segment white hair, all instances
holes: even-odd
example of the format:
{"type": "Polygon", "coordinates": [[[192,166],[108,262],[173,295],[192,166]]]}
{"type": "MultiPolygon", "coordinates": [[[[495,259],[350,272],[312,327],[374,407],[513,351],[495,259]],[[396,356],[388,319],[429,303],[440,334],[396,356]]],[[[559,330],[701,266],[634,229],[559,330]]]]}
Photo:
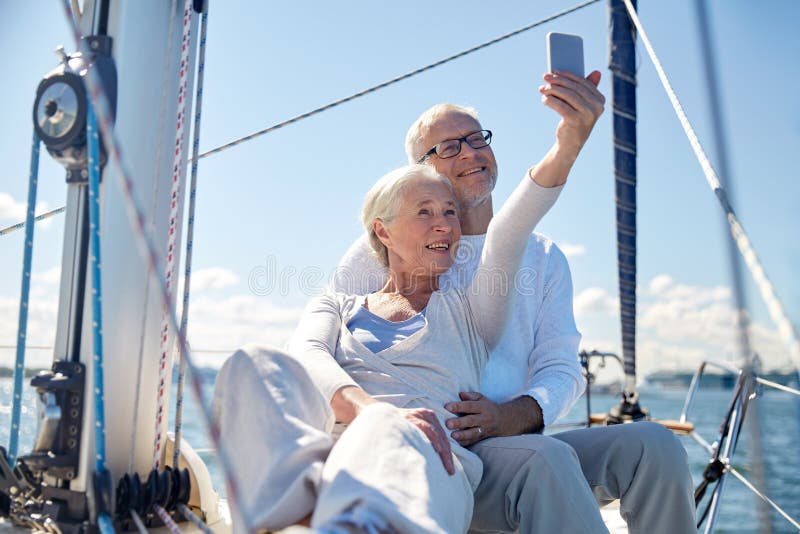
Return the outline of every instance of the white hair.
{"type": "Polygon", "coordinates": [[[480,125],[477,111],[471,107],[466,107],[449,103],[441,103],[433,106],[422,113],[410,127],[407,132],[405,142],[405,148],[408,161],[413,164],[418,162],[425,152],[432,147],[427,147],[421,146],[422,136],[441,115],[450,112],[457,112],[471,117],[480,125]]]}
{"type": "Polygon", "coordinates": [[[395,169],[381,177],[366,195],[363,205],[361,219],[367,233],[370,245],[381,263],[388,268],[388,251],[376,234],[373,226],[374,220],[379,220],[386,224],[390,224],[397,214],[403,196],[410,186],[421,180],[436,181],[444,184],[455,195],[452,184],[445,176],[438,173],[432,166],[426,165],[412,164],[395,169]]]}

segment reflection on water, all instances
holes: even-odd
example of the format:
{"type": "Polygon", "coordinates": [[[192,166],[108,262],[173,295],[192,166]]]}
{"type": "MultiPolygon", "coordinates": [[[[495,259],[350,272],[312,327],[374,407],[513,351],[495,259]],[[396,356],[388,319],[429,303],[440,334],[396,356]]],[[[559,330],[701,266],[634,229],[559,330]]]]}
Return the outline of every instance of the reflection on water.
{"type": "MultiPolygon", "coordinates": [[[[749,421],[756,424],[765,451],[764,466],[767,479],[768,494],[794,518],[800,518],[800,415],[800,401],[797,397],[767,390],[758,400],[760,421],[749,421]]],[[[716,532],[755,532],[758,527],[756,503],[750,492],[735,478],[729,477],[726,483],[716,532]]],[[[225,486],[202,421],[196,399],[189,393],[184,404],[183,434],[208,465],[217,490],[224,496],[225,486]]],[[[731,392],[722,390],[700,390],[696,396],[692,419],[699,434],[710,443],[716,439],[721,421],[730,399],[731,392]]],[[[684,391],[646,390],[641,393],[640,403],[655,417],[666,419],[678,419],[684,400],[684,391]]],[[[33,390],[26,386],[24,394],[20,447],[22,453],[31,449],[35,430],[35,396],[33,390]]],[[[11,378],[0,378],[0,444],[7,446],[10,421],[10,402],[12,391],[11,378]]],[[[708,461],[708,454],[692,438],[682,437],[682,441],[687,451],[695,483],[699,482],[702,471],[708,461]]],[[[743,432],[734,460],[736,467],[747,476],[754,460],[747,454],[750,450],[748,432],[743,432]]],[[[619,402],[617,397],[596,394],[591,396],[593,413],[604,412],[619,402]]],[[[579,421],[586,417],[585,399],[581,398],[564,421],[579,421]]],[[[773,532],[795,532],[786,521],[773,512],[773,532]]],[[[213,385],[214,372],[203,373],[206,399],[210,399],[213,385]]],[[[170,418],[174,421],[174,405],[170,418]]]]}

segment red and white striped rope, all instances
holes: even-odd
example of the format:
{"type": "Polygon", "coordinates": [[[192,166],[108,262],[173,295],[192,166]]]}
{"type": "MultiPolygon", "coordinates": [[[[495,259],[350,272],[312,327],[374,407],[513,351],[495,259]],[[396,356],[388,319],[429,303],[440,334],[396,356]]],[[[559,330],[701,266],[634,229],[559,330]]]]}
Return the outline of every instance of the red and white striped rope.
{"type": "MultiPolygon", "coordinates": [[[[184,150],[183,141],[186,124],[186,113],[190,100],[187,96],[190,60],[189,55],[191,35],[192,0],[185,0],[184,7],[181,43],[181,55],[177,104],[176,127],[170,199],[170,208],[165,276],[167,288],[171,299],[173,294],[173,276],[179,256],[175,248],[178,233],[180,182],[185,169],[182,160],[184,150]]],[[[159,379],[155,425],[154,453],[153,465],[155,469],[159,467],[162,443],[162,431],[164,419],[167,415],[165,407],[166,388],[170,387],[167,381],[167,369],[170,359],[172,345],[168,342],[169,336],[170,320],[166,313],[162,313],[159,372],[159,379]]]]}

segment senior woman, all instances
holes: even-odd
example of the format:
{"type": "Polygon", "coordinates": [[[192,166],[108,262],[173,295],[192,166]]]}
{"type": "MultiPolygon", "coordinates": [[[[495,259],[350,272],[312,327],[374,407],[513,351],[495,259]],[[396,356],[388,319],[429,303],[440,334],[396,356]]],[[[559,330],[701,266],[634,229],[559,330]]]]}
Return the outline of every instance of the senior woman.
{"type": "Polygon", "coordinates": [[[367,195],[361,216],[374,251],[389,270],[389,280],[380,291],[364,296],[325,294],[308,304],[286,353],[276,349],[248,346],[234,353],[219,373],[215,395],[215,409],[226,445],[236,452],[233,474],[241,490],[237,526],[246,518],[248,527],[276,530],[311,516],[311,526],[324,532],[465,532],[472,515],[472,493],[483,475],[480,459],[446,435],[441,425],[451,415],[443,405],[462,391],[476,390],[483,365],[501,335],[513,295],[514,279],[530,232],[555,201],[562,187],[554,183],[536,184],[529,172],[491,223],[478,273],[467,290],[439,290],[438,277],[452,265],[460,235],[458,208],[450,181],[427,165],[411,165],[395,170],[380,179],[367,195]]]}

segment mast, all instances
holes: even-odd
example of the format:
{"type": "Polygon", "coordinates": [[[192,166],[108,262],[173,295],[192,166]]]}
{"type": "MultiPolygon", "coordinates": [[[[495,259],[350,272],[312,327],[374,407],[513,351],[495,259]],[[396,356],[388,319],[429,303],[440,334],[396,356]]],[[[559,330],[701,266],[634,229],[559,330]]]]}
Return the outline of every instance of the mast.
{"type": "Polygon", "coordinates": [[[647,414],[639,407],[636,386],[636,351],[635,340],[636,312],[636,163],[637,148],[636,137],[636,71],[635,32],[622,0],[609,0],[609,68],[612,73],[612,95],[614,162],[619,287],[623,358],[625,381],[622,400],[619,406],[610,411],[607,422],[614,423],[643,419],[647,414]]]}
{"type": "MultiPolygon", "coordinates": [[[[163,443],[169,418],[155,418],[160,406],[168,406],[172,372],[171,351],[167,360],[161,361],[162,346],[172,347],[175,333],[161,327],[160,285],[150,280],[146,260],[140,255],[136,235],[128,219],[124,191],[115,176],[120,170],[108,164],[103,168],[99,196],[102,267],[102,327],[105,434],[105,480],[95,476],[95,459],[101,449],[95,445],[95,358],[92,305],[93,293],[90,263],[87,169],[87,72],[98,74],[115,117],[113,129],[121,147],[123,164],[136,182],[131,193],[142,210],[146,229],[156,238],[159,276],[178,279],[183,196],[169,191],[183,191],[188,150],[176,151],[176,135],[184,147],[189,145],[189,127],[179,127],[190,122],[198,17],[191,15],[183,2],[123,2],[108,0],[85,0],[82,14],[75,14],[77,31],[83,36],[82,53],[61,53],[62,63],[39,83],[33,113],[36,128],[51,155],[67,168],[67,203],[58,312],[52,371],[32,381],[46,407],[40,416],[39,433],[32,453],[21,458],[26,480],[41,483],[31,494],[45,508],[44,517],[57,523],[63,532],[81,531],[99,515],[113,513],[115,488],[124,475],[136,473],[145,479],[156,474],[158,489],[175,486],[154,470],[154,443],[163,443]]],[[[195,478],[208,478],[204,465],[195,478]]],[[[26,483],[3,471],[9,480],[26,483]]],[[[172,308],[177,286],[173,283],[172,308]]],[[[188,491],[188,471],[184,488],[188,491]]]]}

